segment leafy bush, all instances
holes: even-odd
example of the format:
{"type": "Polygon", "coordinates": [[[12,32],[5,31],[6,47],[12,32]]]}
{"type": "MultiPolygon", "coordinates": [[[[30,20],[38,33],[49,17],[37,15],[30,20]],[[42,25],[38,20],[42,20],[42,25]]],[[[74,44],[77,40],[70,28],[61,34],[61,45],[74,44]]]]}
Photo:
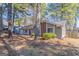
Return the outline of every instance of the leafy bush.
{"type": "Polygon", "coordinates": [[[43,36],[43,38],[48,39],[52,38],[56,38],[57,35],[54,33],[44,33],[43,36]]]}
{"type": "Polygon", "coordinates": [[[33,32],[31,36],[35,36],[35,32],[34,34],[33,32]]]}

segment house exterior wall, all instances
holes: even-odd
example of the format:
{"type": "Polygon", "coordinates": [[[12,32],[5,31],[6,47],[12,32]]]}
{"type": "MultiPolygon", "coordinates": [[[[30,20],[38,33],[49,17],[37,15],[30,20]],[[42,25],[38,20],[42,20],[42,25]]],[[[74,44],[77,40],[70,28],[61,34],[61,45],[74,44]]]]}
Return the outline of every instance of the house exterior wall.
{"type": "Polygon", "coordinates": [[[41,23],[41,36],[43,36],[43,33],[47,32],[46,31],[46,22],[42,22],[44,23],[41,23]]]}
{"type": "MultiPolygon", "coordinates": [[[[63,27],[60,26],[57,26],[53,24],[48,24],[46,26],[48,31],[48,28],[52,28],[53,31],[51,33],[55,33],[57,35],[57,38],[62,38],[63,35],[63,27]]],[[[47,32],[49,32],[47,31],[47,32]]]]}
{"type": "Polygon", "coordinates": [[[46,29],[47,31],[45,32],[48,32],[48,28],[52,28],[52,30],[53,28],[52,33],[55,33],[55,25],[51,24],[46,24],[46,29]]]}
{"type": "Polygon", "coordinates": [[[48,32],[48,28],[52,28],[52,32],[50,33],[55,33],[57,36],[57,38],[61,38],[60,39],[65,37],[66,35],[66,31],[64,23],[62,26],[57,25],[59,26],[55,25],[57,24],[51,24],[44,22],[45,23],[41,23],[41,35],[42,37],[43,33],[48,32]]]}
{"type": "Polygon", "coordinates": [[[62,36],[62,28],[60,27],[55,27],[55,33],[57,36],[57,38],[61,38],[62,36]]]}
{"type": "Polygon", "coordinates": [[[59,27],[56,26],[55,29],[55,33],[57,34],[58,38],[62,38],[61,39],[65,37],[66,37],[66,31],[65,24],[64,24],[59,27]]]}
{"type": "Polygon", "coordinates": [[[62,38],[65,37],[66,37],[66,29],[65,24],[63,24],[62,29],[62,38]]]}

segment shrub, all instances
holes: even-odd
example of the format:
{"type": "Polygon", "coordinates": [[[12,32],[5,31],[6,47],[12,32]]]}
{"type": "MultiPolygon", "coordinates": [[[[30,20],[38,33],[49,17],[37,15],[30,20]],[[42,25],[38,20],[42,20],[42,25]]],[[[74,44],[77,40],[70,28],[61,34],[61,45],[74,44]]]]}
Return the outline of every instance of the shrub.
{"type": "Polygon", "coordinates": [[[35,36],[35,33],[32,33],[31,36],[35,36]]]}
{"type": "Polygon", "coordinates": [[[56,38],[57,35],[54,33],[44,33],[43,36],[43,38],[48,39],[52,38],[56,38]]]}

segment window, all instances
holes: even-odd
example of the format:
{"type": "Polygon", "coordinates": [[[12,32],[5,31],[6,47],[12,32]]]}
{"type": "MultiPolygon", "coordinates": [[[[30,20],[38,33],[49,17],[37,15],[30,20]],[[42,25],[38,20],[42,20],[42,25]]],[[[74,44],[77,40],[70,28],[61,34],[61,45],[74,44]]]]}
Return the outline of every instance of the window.
{"type": "Polygon", "coordinates": [[[53,28],[48,28],[48,33],[49,33],[53,32],[53,28]]]}
{"type": "Polygon", "coordinates": [[[25,30],[26,34],[28,31],[29,30],[25,30]]]}

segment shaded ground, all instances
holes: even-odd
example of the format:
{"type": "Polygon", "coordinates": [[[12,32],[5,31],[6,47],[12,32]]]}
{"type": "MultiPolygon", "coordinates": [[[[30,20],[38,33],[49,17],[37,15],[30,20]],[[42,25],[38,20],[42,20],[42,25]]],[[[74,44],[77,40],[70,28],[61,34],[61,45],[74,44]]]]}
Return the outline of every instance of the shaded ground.
{"type": "MultiPolygon", "coordinates": [[[[9,42],[9,40],[6,36],[4,39],[8,44],[7,44],[11,50],[9,53],[12,51],[14,51],[18,53],[19,55],[28,56],[74,56],[72,55],[76,56],[74,55],[79,55],[79,39],[66,38],[62,40],[58,39],[43,40],[32,40],[34,39],[28,36],[22,35],[21,36],[19,35],[20,36],[14,35],[13,39],[15,39],[13,41],[9,42]]],[[[5,47],[5,43],[4,45],[2,41],[0,41],[0,55],[4,56],[5,55],[9,55],[8,52],[7,48],[6,50],[5,47]]]]}

